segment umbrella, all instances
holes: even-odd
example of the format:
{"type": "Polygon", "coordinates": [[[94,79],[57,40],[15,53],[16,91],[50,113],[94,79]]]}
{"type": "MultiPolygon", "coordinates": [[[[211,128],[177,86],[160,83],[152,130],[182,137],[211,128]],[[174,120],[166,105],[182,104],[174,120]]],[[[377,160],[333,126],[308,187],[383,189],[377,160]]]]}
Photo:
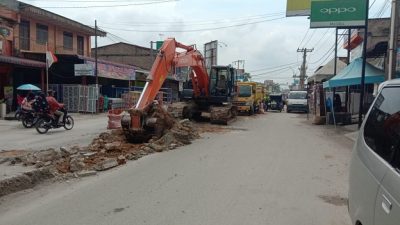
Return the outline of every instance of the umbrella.
{"type": "Polygon", "coordinates": [[[40,88],[34,85],[30,84],[25,84],[20,86],[16,89],[19,90],[26,90],[37,91],[41,90],[40,88]]]}

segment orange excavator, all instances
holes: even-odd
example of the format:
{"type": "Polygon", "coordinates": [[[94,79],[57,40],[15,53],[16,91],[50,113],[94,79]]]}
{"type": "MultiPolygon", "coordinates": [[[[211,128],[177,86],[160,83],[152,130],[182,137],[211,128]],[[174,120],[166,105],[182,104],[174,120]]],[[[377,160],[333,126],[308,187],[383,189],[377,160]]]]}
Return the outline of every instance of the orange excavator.
{"type": "Polygon", "coordinates": [[[141,142],[146,141],[155,134],[160,135],[168,126],[165,122],[165,114],[159,112],[163,109],[155,99],[168,75],[176,68],[181,67],[190,67],[190,77],[192,89],[183,91],[185,92],[183,107],[178,107],[181,112],[182,117],[191,119],[201,117],[202,113],[209,113],[211,122],[227,124],[233,118],[237,115],[237,108],[231,103],[235,96],[236,76],[236,70],[230,66],[212,66],[210,76],[208,74],[202,54],[193,46],[189,46],[179,43],[173,38],[166,39],[159,51],[151,70],[146,83],[137,103],[134,107],[128,110],[129,114],[123,115],[121,123],[123,131],[128,140],[135,142],[141,142]],[[182,52],[178,52],[177,49],[182,49],[182,52]]]}

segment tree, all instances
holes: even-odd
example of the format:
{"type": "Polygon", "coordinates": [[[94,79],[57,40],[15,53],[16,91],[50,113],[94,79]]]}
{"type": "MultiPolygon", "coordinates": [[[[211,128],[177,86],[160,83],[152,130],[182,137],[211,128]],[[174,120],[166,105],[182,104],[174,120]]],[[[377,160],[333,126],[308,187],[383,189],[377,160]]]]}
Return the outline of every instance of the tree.
{"type": "Polygon", "coordinates": [[[243,81],[247,82],[245,81],[250,81],[251,77],[250,73],[244,73],[243,76],[243,78],[244,76],[243,81]]]}

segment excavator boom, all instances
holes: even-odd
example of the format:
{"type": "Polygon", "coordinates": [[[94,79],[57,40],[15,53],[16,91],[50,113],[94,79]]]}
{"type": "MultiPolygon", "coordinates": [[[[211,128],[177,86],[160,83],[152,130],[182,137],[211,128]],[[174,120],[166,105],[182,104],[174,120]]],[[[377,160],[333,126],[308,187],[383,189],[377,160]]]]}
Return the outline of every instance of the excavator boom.
{"type": "Polygon", "coordinates": [[[162,46],[152,67],[143,91],[135,108],[138,109],[142,109],[152,102],[161,88],[169,73],[171,73],[175,67],[191,67],[195,73],[196,87],[199,91],[197,94],[201,91],[203,91],[205,95],[208,95],[208,75],[206,71],[203,58],[199,51],[198,51],[191,46],[184,45],[178,42],[174,39],[171,38],[166,40],[162,46]],[[185,52],[176,52],[177,48],[185,49],[185,52]]]}

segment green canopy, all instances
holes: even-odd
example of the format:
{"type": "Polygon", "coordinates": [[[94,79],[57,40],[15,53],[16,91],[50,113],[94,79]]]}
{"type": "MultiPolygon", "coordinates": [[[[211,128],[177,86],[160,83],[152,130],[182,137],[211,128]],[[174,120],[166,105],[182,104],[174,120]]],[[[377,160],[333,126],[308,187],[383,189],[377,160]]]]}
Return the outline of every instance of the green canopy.
{"type": "MultiPolygon", "coordinates": [[[[360,85],[361,83],[362,59],[363,58],[357,58],[346,67],[338,74],[329,80],[323,83],[323,88],[344,87],[342,86],[360,85]]],[[[372,65],[366,62],[365,75],[365,84],[369,84],[380,83],[384,81],[384,71],[379,69],[372,65]]]]}

